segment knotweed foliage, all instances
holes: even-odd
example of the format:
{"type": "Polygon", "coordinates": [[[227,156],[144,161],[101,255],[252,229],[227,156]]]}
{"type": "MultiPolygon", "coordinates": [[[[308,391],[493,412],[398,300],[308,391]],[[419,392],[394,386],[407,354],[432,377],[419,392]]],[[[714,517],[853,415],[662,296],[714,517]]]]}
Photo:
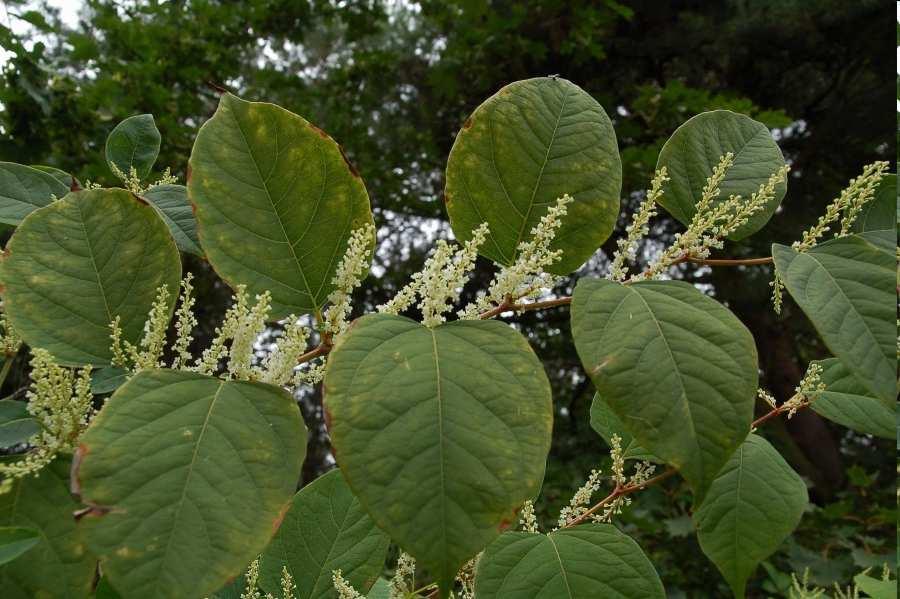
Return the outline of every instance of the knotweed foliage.
{"type": "MultiPolygon", "coordinates": [[[[739,598],[759,566],[797,526],[807,506],[806,485],[762,434],[765,422],[809,408],[861,433],[893,438],[896,388],[896,178],[882,161],[868,165],[793,245],[774,244],[770,256],[727,258],[725,242],[751,236],[775,216],[789,185],[790,168],[765,126],[728,110],[700,114],[682,125],[664,146],[649,186],[606,265],[605,277],[581,276],[571,297],[552,294],[560,277],[574,272],[605,243],[619,215],[621,164],[612,123],[596,100],[572,82],[550,76],[512,83],[487,100],[465,121],[448,158],[446,204],[456,241],[439,239],[422,269],[389,301],[368,315],[353,304],[354,291],[366,284],[377,234],[364,182],[332,138],[305,119],[274,105],[223,94],[217,111],[197,133],[185,187],[165,171],[152,176],[161,140],[151,115],[129,117],[111,132],[105,154],[123,189],[81,185],[72,175],[1,163],[0,221],[16,228],[1,259],[3,379],[17,355],[27,352],[32,382],[25,392],[0,402],[0,438],[8,452],[0,471],[0,587],[14,596],[163,598],[436,597],[447,598],[666,597],[660,578],[638,543],[615,527],[617,518],[649,486],[680,477],[691,494],[693,522],[701,547],[739,598]],[[522,330],[507,322],[523,311],[567,308],[578,355],[595,389],[590,423],[610,448],[561,512],[552,531],[541,532],[536,514],[552,432],[553,405],[548,378],[522,330]],[[758,386],[758,359],[752,334],[725,305],[673,276],[682,265],[769,270],[778,312],[786,291],[813,324],[834,357],[810,364],[793,397],[777,398],[758,386]],[[307,432],[292,391],[321,383],[336,469],[297,491],[307,432]],[[180,252],[203,256],[233,291],[233,301],[205,347],[197,348],[198,305],[191,273],[182,274],[180,252]],[[651,256],[646,242],[661,207],[685,227],[651,256]],[[496,274],[468,305],[459,305],[479,255],[496,263],[496,274]],[[400,558],[381,576],[392,544],[400,558]]],[[[793,583],[793,597],[822,596],[801,574],[793,583]]],[[[896,582],[865,574],[858,585],[896,582]]]]}

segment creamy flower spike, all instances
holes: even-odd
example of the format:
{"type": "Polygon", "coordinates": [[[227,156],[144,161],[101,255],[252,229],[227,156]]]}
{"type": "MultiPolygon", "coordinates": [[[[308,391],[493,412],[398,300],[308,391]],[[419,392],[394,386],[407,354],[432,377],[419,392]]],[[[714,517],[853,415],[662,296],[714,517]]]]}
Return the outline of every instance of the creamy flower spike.
{"type": "Polygon", "coordinates": [[[476,319],[483,312],[503,303],[509,298],[517,299],[531,297],[541,294],[545,289],[552,288],[559,278],[546,273],[546,268],[559,260],[562,253],[561,249],[551,250],[550,247],[567,213],[567,205],[575,200],[566,193],[552,204],[536,226],[531,229],[531,236],[528,240],[520,242],[517,248],[516,259],[512,265],[502,267],[495,276],[486,293],[480,292],[475,300],[458,313],[459,317],[465,319],[476,319]]]}

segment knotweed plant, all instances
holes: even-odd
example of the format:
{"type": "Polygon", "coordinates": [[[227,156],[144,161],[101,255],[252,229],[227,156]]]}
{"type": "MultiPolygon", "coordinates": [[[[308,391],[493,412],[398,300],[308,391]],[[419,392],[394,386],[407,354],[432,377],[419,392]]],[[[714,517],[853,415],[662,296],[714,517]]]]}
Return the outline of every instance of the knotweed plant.
{"type": "MultiPolygon", "coordinates": [[[[369,278],[377,231],[365,183],[336,142],[310,122],[272,104],[248,102],[224,92],[217,111],[196,134],[186,186],[175,185],[169,170],[153,175],[161,138],[149,114],[118,124],[106,144],[107,162],[125,188],[105,188],[23,165],[1,163],[2,181],[38,181],[40,185],[0,189],[0,214],[15,228],[0,264],[4,364],[0,382],[28,361],[27,382],[0,406],[0,436],[12,457],[0,463],[0,530],[24,530],[33,544],[15,555],[2,535],[3,575],[21,596],[93,596],[97,579],[123,597],[210,597],[237,592],[244,599],[326,595],[349,599],[371,596],[374,582],[393,599],[526,597],[539,588],[544,596],[665,598],[662,581],[646,554],[613,522],[649,486],[667,484],[666,497],[687,494],[700,547],[725,578],[711,593],[744,597],[759,564],[781,548],[808,508],[807,486],[766,438],[763,423],[809,409],[867,436],[867,443],[895,438],[896,362],[896,219],[886,162],[869,164],[793,245],[773,244],[771,256],[739,259],[742,241],[778,216],[790,169],[765,125],[729,111],[703,112],[678,129],[663,147],[647,190],[608,259],[600,251],[620,217],[621,160],[606,112],[585,90],[557,76],[512,83],[478,108],[459,132],[447,162],[445,204],[457,243],[438,239],[419,273],[373,313],[352,300],[369,278]],[[789,398],[763,390],[755,339],[729,307],[681,280],[679,267],[749,268],[774,263],[776,308],[785,289],[817,330],[832,357],[811,363],[789,398]],[[567,322],[584,377],[596,388],[590,425],[599,435],[589,463],[598,464],[553,522],[540,522],[536,511],[555,428],[553,390],[525,320],[512,325],[520,312],[550,310],[567,322]],[[297,403],[298,387],[321,384],[323,422],[309,423],[332,446],[324,462],[338,467],[297,492],[309,434],[297,403]],[[201,256],[234,294],[211,336],[203,334],[193,276],[182,272],[181,251],[201,256]],[[663,208],[683,227],[643,267],[637,257],[663,208]],[[489,283],[461,306],[478,255],[498,264],[489,283]],[[591,264],[609,264],[605,276],[572,276],[572,296],[543,297],[595,255],[591,264]],[[390,546],[400,555],[393,573],[383,576],[390,546]],[[166,185],[164,202],[148,203],[158,185],[166,185]]],[[[798,579],[796,597],[818,593],[798,579]]]]}

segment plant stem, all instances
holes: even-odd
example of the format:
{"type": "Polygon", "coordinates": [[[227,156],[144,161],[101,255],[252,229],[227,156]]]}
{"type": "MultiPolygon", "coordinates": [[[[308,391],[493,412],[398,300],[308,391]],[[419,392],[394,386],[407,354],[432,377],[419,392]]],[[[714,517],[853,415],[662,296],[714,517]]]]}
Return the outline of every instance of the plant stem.
{"type": "Polygon", "coordinates": [[[591,515],[595,513],[601,508],[619,497],[628,495],[660,482],[674,475],[678,471],[673,468],[668,468],[660,474],[649,479],[643,483],[635,485],[617,485],[615,489],[606,497],[576,518],[566,523],[563,528],[577,525],[588,519],[591,515]]]}
{"type": "Polygon", "coordinates": [[[313,349],[301,355],[298,359],[297,365],[308,362],[318,357],[326,355],[331,351],[332,347],[331,343],[327,343],[324,341],[313,349]]]}

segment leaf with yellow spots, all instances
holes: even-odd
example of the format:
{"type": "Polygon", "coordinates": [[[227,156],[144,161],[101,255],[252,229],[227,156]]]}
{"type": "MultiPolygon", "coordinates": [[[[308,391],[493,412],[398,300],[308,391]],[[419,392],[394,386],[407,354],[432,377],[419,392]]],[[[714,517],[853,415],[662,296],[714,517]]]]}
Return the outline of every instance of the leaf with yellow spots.
{"type": "Polygon", "coordinates": [[[16,330],[29,346],[47,349],[60,364],[106,366],[111,360],[110,323],[119,316],[124,340],[136,344],[143,334],[144,326],[160,285],[167,284],[170,294],[169,312],[173,306],[181,275],[179,252],[166,226],[152,207],[129,192],[121,189],[97,189],[71,193],[61,200],[31,213],[16,230],[9,243],[2,264],[4,310],[16,330]]]}
{"type": "Polygon", "coordinates": [[[40,531],[38,543],[16,559],[0,567],[0,587],[4,599],[30,599],[36,597],[77,599],[85,599],[89,596],[97,562],[87,551],[82,532],[77,526],[72,514],[81,506],[70,497],[68,485],[71,462],[70,457],[58,457],[36,475],[16,479],[10,492],[0,495],[0,526],[26,527],[40,531]]]}
{"type": "Polygon", "coordinates": [[[193,373],[167,370],[142,370],[114,393],[82,438],[72,483],[90,509],[81,522],[91,551],[100,558],[103,571],[110,584],[133,598],[204,597],[219,589],[262,552],[279,525],[298,481],[306,446],[306,430],[294,399],[283,389],[259,383],[227,381],[193,373]]]}
{"type": "Polygon", "coordinates": [[[376,523],[433,574],[446,593],[461,565],[478,552],[514,520],[514,511],[539,492],[550,445],[552,414],[549,384],[543,367],[523,337],[508,325],[495,321],[457,321],[431,328],[400,316],[379,314],[360,317],[346,335],[340,337],[330,356],[325,379],[325,405],[336,458],[349,485],[376,523]]]}
{"type": "Polygon", "coordinates": [[[615,132],[603,107],[586,92],[572,82],[556,77],[543,77],[520,81],[507,85],[477,108],[457,135],[447,165],[445,200],[450,221],[457,238],[465,242],[483,221],[491,227],[488,238],[479,250],[482,254],[501,265],[514,263],[518,244],[531,238],[532,230],[558,198],[568,193],[574,199],[551,248],[562,251],[561,260],[547,269],[554,274],[567,274],[581,266],[610,235],[618,217],[621,185],[621,165],[615,132]]]}
{"type": "Polygon", "coordinates": [[[361,178],[333,139],[305,119],[273,104],[249,102],[225,93],[214,116],[200,129],[191,154],[188,194],[195,208],[200,243],[215,271],[232,285],[245,284],[251,294],[271,292],[274,319],[319,310],[333,289],[332,281],[352,231],[373,221],[367,192],[361,178]]]}

